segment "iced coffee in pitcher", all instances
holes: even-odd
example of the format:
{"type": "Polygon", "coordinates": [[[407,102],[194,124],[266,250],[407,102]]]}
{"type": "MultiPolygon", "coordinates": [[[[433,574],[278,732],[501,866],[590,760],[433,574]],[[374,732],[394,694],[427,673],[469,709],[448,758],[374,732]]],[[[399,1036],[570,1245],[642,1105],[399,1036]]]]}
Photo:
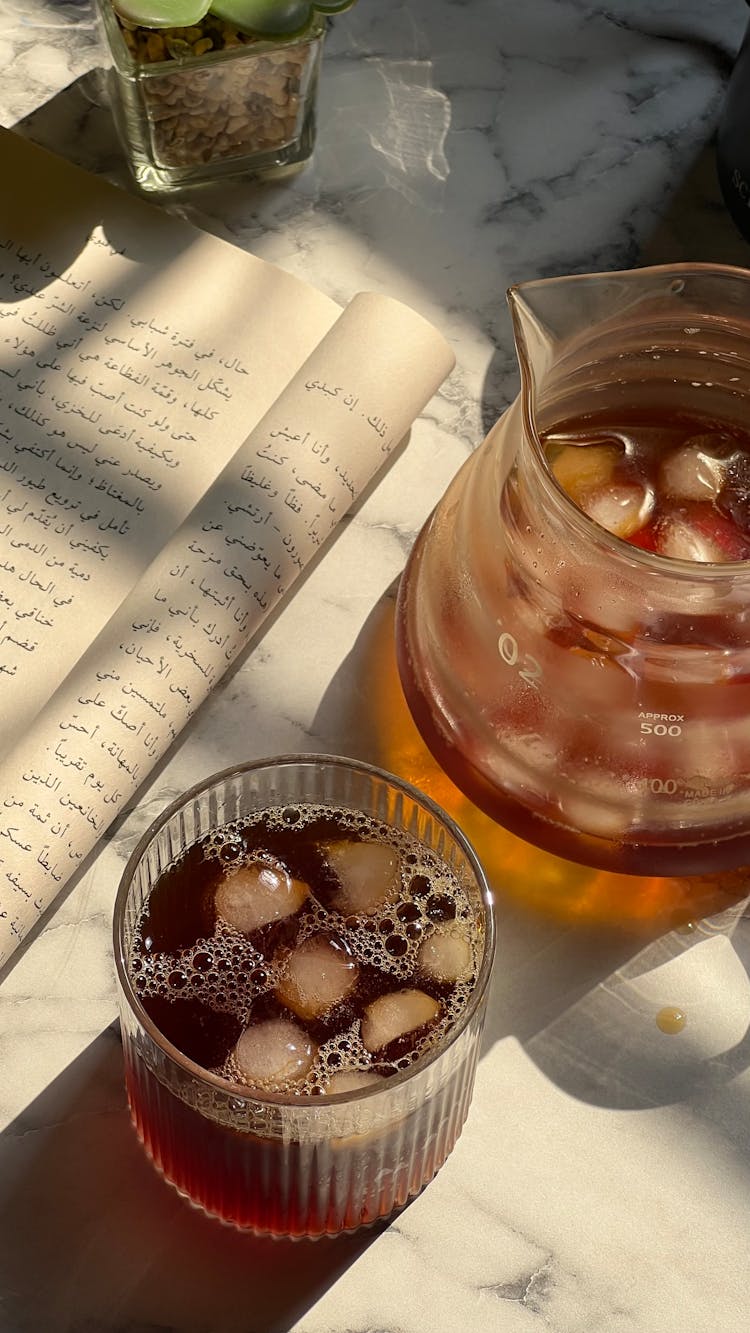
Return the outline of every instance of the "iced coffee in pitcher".
{"type": "Polygon", "coordinates": [[[526,283],[509,292],[522,378],[522,393],[459,473],[418,538],[399,590],[396,651],[404,690],[418,728],[443,769],[480,809],[522,838],[573,862],[640,875],[703,875],[750,862],[750,272],[723,267],[693,264],[526,283]]]}

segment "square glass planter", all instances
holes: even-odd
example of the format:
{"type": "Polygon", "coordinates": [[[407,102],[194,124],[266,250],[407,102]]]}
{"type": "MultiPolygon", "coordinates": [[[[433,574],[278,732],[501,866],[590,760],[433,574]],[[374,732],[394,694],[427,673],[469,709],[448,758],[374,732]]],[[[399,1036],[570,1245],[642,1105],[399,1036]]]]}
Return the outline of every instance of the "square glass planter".
{"type": "Polygon", "coordinates": [[[143,49],[143,30],[125,34],[108,0],[96,0],[100,26],[111,56],[109,91],[114,119],[133,175],[143,190],[169,193],[223,175],[241,173],[259,174],[305,162],[311,155],[315,138],[315,104],[326,22],[315,22],[304,36],[288,39],[244,41],[229,33],[235,44],[207,51],[199,30],[174,30],[148,33],[148,56],[143,49]]]}

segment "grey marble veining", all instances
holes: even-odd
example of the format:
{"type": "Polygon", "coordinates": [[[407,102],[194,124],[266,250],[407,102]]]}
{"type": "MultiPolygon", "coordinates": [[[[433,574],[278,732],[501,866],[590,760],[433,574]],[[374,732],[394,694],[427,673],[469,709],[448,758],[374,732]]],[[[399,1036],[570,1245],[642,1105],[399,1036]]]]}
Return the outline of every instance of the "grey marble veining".
{"type": "MultiPolygon", "coordinates": [[[[521,279],[682,258],[747,263],[750,255],[723,208],[714,176],[712,140],[728,75],[749,11],[737,0],[612,0],[606,6],[581,0],[363,0],[333,26],[325,58],[316,160],[285,184],[227,181],[173,207],[192,220],[344,300],[363,287],[395,294],[437,322],[456,348],[457,368],[415,426],[410,441],[287,605],[215,694],[0,983],[0,1333],[536,1333],[745,1333],[750,1214],[747,938],[715,928],[641,952],[634,939],[530,919],[501,902],[498,968],[472,1112],[459,1145],[432,1185],[392,1225],[331,1244],[288,1246],[234,1235],[191,1211],[153,1174],[135,1142],[125,1108],[109,940],[112,896],[125,859],[150,820],[179,791],[215,769],[264,753],[318,749],[377,757],[363,719],[371,628],[385,609],[417,530],[465,457],[516,391],[519,380],[503,290],[521,279]],[[664,1038],[653,1026],[653,1007],[676,997],[693,1007],[689,1041],[664,1038]]],[[[97,73],[102,57],[86,0],[0,0],[1,121],[127,189],[127,178],[97,73]]]]}

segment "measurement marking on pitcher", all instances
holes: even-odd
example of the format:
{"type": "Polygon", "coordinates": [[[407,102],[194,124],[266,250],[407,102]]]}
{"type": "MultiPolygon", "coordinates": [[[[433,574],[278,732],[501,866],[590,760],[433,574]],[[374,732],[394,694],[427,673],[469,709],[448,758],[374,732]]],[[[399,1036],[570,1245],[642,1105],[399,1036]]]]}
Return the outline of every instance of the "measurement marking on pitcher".
{"type": "Polygon", "coordinates": [[[518,640],[510,632],[504,631],[499,636],[497,643],[498,653],[504,663],[508,666],[516,670],[520,678],[531,687],[538,690],[538,683],[542,676],[542,667],[538,660],[530,654],[520,650],[518,640]]]}
{"type": "Polygon", "coordinates": [[[687,779],[652,777],[645,779],[650,793],[659,796],[679,796],[682,800],[697,801],[704,801],[709,797],[714,800],[733,795],[738,789],[737,782],[726,782],[720,785],[703,776],[697,774],[687,779]]]}
{"type": "Polygon", "coordinates": [[[661,794],[672,795],[676,794],[678,790],[678,782],[674,779],[669,779],[651,778],[648,785],[652,794],[661,795],[661,794]]]}
{"type": "Polygon", "coordinates": [[[640,734],[645,735],[651,735],[676,738],[682,735],[682,724],[685,720],[685,716],[681,714],[673,714],[646,712],[640,712],[638,716],[640,723],[640,734]]]}

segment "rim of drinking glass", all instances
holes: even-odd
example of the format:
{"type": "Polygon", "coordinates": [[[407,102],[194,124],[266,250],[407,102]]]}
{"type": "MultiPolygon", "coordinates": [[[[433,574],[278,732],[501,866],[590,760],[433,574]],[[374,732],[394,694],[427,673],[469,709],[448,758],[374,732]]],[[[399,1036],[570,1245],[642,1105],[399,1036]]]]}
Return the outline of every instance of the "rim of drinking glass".
{"type": "Polygon", "coordinates": [[[452,817],[435,801],[410,782],[367,762],[338,755],[314,753],[289,753],[240,763],[214,773],[188,789],[166,807],[148,827],[131,853],[121,877],[115,900],[113,920],[113,943],[116,972],[121,990],[131,1011],[157,1047],[175,1064],[200,1081],[246,1102],[279,1107],[329,1107],[369,1100],[403,1085],[425,1070],[450,1049],[468,1025],[486,994],[494,961],[496,934],[492,895],[486,875],[472,844],[452,817]],[[259,1091],[212,1073],[190,1059],[167,1039],[145,1010],[132,986],[125,959],[123,933],[126,903],[135,870],[147,848],[171,817],[189,801],[234,776],[263,769],[293,766],[320,766],[346,768],[374,777],[399,790],[439,821],[462,850],[475,877],[484,909],[485,946],[482,960],[470,998],[461,1016],[442,1041],[407,1068],[385,1078],[382,1083],[334,1094],[289,1094],[259,1091]]]}

